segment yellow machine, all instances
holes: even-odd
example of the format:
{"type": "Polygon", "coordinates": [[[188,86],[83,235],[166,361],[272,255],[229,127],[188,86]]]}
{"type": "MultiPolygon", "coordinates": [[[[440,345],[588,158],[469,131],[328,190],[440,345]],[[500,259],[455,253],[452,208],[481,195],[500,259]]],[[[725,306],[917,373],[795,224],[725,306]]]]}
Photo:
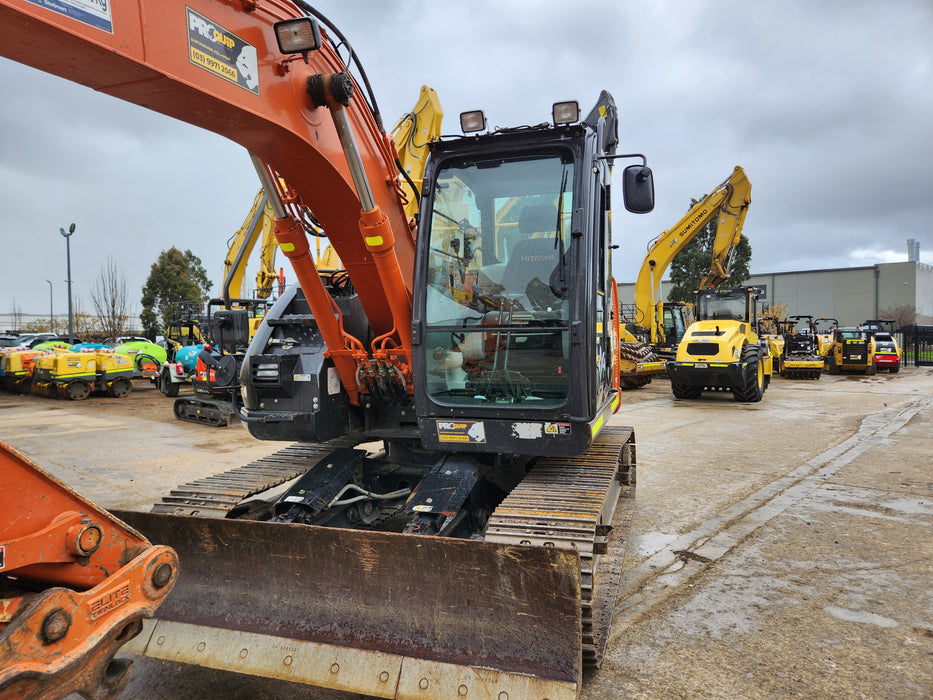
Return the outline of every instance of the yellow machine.
{"type": "Polygon", "coordinates": [[[834,333],[839,324],[837,319],[833,318],[821,317],[815,320],[820,355],[824,360],[824,367],[830,353],[831,353],[834,341],[834,333]]]}
{"type": "Polygon", "coordinates": [[[57,352],[40,357],[36,361],[32,379],[32,392],[39,395],[56,396],[73,400],[84,400],[93,392],[106,393],[116,398],[123,398],[132,391],[132,378],[135,371],[135,362],[130,356],[105,350],[97,351],[65,352],[57,352]]]}
{"type": "Polygon", "coordinates": [[[678,347],[676,360],[666,363],[673,393],[676,398],[699,398],[704,390],[731,390],[736,401],[751,402],[760,401],[772,375],[772,360],[766,342],[758,336],[757,301],[760,290],[754,287],[700,289],[697,294],[697,321],[690,326],[678,347]]]}
{"type": "Polygon", "coordinates": [[[817,327],[811,315],[795,315],[786,320],[782,335],[783,344],[782,351],[776,358],[778,372],[782,377],[794,379],[820,379],[825,362],[819,353],[819,337],[816,331],[817,327]]]}
{"type": "Polygon", "coordinates": [[[784,342],[783,328],[788,322],[781,317],[769,315],[763,315],[759,317],[759,340],[767,344],[770,356],[776,360],[783,354],[784,342]]]}
{"type": "Polygon", "coordinates": [[[887,371],[891,373],[899,372],[902,355],[902,350],[894,333],[894,327],[895,321],[891,319],[866,320],[860,327],[872,332],[875,346],[875,362],[877,371],[887,371]]]}
{"type": "Polygon", "coordinates": [[[32,349],[19,349],[3,353],[0,357],[0,386],[6,390],[16,393],[28,393],[37,360],[50,352],[32,349]]]}
{"type": "Polygon", "coordinates": [[[666,308],[660,298],[660,287],[663,276],[674,258],[714,216],[718,216],[717,230],[712,251],[711,267],[699,286],[704,289],[716,286],[728,279],[736,247],[740,240],[744,222],[750,202],[751,185],[741,166],[736,166],[732,174],[711,193],[701,198],[676,224],[649,243],[648,251],[636,280],[633,316],[621,331],[622,384],[630,388],[647,384],[653,376],[664,373],[663,357],[671,358],[684,326],[682,311],[679,307],[666,308]],[[646,343],[650,345],[650,355],[643,349],[646,343]],[[673,338],[669,332],[672,328],[676,332],[673,338]]]}
{"type": "Polygon", "coordinates": [[[833,345],[826,362],[827,368],[830,374],[836,374],[844,372],[859,372],[866,375],[874,375],[877,370],[875,355],[876,349],[872,331],[857,326],[855,327],[840,327],[835,329],[834,334],[833,345]]]}
{"type": "Polygon", "coordinates": [[[443,111],[438,97],[433,89],[427,86],[422,86],[418,101],[412,111],[402,116],[393,129],[391,134],[396,146],[400,172],[405,176],[406,182],[402,186],[405,202],[404,211],[410,217],[414,217],[418,211],[418,195],[421,191],[426,158],[428,154],[428,145],[440,136],[443,111]]]}
{"type": "Polygon", "coordinates": [[[249,259],[257,241],[261,239],[260,250],[260,267],[257,273],[255,294],[258,298],[265,299],[271,295],[277,276],[274,265],[277,245],[274,234],[274,216],[265,194],[260,190],[256,196],[247,218],[231,239],[224,261],[224,295],[241,298],[249,296],[243,288],[246,271],[245,261],[249,259]]]}

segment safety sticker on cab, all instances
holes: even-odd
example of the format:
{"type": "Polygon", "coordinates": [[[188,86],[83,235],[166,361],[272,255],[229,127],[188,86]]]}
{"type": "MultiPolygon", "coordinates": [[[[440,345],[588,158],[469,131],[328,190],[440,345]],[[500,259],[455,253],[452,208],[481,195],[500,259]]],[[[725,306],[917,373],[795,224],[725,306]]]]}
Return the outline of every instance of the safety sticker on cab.
{"type": "Polygon", "coordinates": [[[450,420],[436,420],[436,427],[439,442],[460,443],[469,443],[480,444],[486,442],[484,422],[478,421],[450,420]]]}
{"type": "Polygon", "coordinates": [[[231,82],[257,95],[260,95],[257,51],[256,47],[190,8],[186,7],[187,15],[187,30],[189,53],[189,60],[194,64],[231,82]]]}

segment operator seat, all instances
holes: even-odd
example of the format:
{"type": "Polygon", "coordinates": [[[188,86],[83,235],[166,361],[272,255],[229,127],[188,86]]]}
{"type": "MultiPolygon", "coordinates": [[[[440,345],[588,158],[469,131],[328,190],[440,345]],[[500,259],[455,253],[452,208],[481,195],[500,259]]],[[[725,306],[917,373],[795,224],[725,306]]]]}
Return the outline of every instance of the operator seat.
{"type": "Polygon", "coordinates": [[[507,293],[524,295],[530,282],[535,278],[545,285],[550,283],[551,274],[559,262],[559,252],[555,244],[555,230],[557,219],[557,207],[545,204],[525,207],[521,212],[519,218],[519,230],[522,236],[510,247],[508,259],[503,277],[503,285],[507,293]],[[535,233],[545,233],[542,237],[532,238],[535,233]]]}

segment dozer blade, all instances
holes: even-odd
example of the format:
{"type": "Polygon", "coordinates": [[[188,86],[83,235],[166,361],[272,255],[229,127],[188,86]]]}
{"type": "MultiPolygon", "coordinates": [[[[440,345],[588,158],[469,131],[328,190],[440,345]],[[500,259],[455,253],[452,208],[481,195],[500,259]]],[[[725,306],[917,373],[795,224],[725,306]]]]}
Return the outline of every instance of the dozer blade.
{"type": "Polygon", "coordinates": [[[581,645],[580,555],[562,549],[252,521],[182,517],[150,513],[120,512],[116,514],[153,541],[174,547],[182,565],[178,584],[141,635],[124,649],[133,653],[231,671],[271,677],[390,698],[520,697],[575,698],[579,690],[582,661],[581,645]]]}

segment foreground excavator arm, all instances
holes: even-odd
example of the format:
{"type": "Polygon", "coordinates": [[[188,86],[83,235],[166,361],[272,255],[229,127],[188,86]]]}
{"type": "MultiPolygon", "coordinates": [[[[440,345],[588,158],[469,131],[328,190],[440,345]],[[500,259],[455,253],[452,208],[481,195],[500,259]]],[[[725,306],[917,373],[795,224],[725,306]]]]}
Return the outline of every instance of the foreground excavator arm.
{"type": "Polygon", "coordinates": [[[638,275],[635,288],[636,319],[638,323],[648,323],[652,345],[662,339],[663,329],[659,319],[663,318],[662,302],[659,298],[660,283],[673,258],[718,214],[717,230],[713,246],[710,272],[701,280],[700,289],[718,285],[730,277],[731,257],[741,237],[742,228],[750,202],[751,185],[742,168],[737,165],[731,176],[717,187],[713,192],[703,197],[671,228],[663,232],[649,245],[649,249],[638,275]]]}
{"type": "MultiPolygon", "coordinates": [[[[410,297],[414,263],[414,236],[401,199],[395,146],[378,124],[378,113],[355,86],[325,29],[320,29],[318,50],[284,54],[278,46],[276,23],[303,17],[295,4],[281,0],[224,3],[196,0],[181,4],[133,2],[112,3],[92,12],[81,3],[36,4],[27,0],[1,0],[0,5],[0,55],[220,134],[245,147],[267,179],[266,194],[274,198],[278,244],[290,260],[316,318],[332,313],[331,302],[318,283],[300,217],[293,209],[301,204],[311,210],[349,273],[376,336],[392,335],[400,353],[391,360],[407,372],[407,341],[411,319],[410,297]],[[289,192],[278,192],[278,174],[288,182],[289,192]],[[360,193],[359,182],[368,182],[368,192],[360,193]]],[[[352,403],[358,402],[354,378],[361,348],[345,339],[337,320],[322,329],[352,403]]]]}
{"type": "Polygon", "coordinates": [[[173,587],[179,570],[175,552],[167,546],[153,546],[137,532],[67,488],[15,450],[0,441],[0,472],[4,476],[0,496],[0,637],[0,698],[61,698],[75,691],[95,700],[117,697],[129,679],[130,661],[113,659],[118,648],[141,631],[141,619],[151,617],[173,587]]]}

